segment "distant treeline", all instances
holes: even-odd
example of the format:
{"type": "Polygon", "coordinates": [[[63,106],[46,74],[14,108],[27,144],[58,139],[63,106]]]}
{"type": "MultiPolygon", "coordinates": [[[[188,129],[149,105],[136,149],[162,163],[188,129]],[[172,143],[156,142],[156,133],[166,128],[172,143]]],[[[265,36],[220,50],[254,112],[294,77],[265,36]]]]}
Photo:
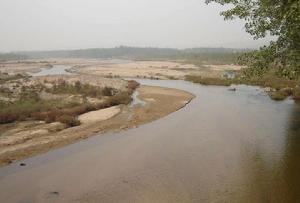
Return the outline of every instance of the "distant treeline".
{"type": "Polygon", "coordinates": [[[28,59],[29,57],[23,54],[11,53],[0,53],[0,62],[2,62],[14,60],[21,60],[28,59]]]}
{"type": "Polygon", "coordinates": [[[18,54],[23,55],[31,59],[56,58],[101,58],[105,59],[110,58],[116,58],[138,60],[181,60],[196,63],[203,61],[221,63],[234,63],[237,57],[242,53],[249,51],[245,49],[218,48],[196,48],[184,49],[162,48],[141,48],[121,46],[114,48],[96,48],[90,49],[70,50],[38,51],[18,52],[18,54]]]}

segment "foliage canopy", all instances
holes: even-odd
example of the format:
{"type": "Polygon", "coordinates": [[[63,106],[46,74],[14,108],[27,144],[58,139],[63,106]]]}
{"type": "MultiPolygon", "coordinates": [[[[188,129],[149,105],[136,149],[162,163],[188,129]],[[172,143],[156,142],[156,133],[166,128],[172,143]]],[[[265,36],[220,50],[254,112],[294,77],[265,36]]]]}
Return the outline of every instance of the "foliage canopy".
{"type": "Polygon", "coordinates": [[[221,13],[225,20],[231,20],[235,18],[239,18],[245,20],[245,28],[247,32],[254,36],[254,39],[263,38],[269,35],[276,37],[276,41],[271,42],[269,46],[263,46],[260,50],[245,54],[241,59],[241,62],[249,66],[251,71],[255,72],[252,74],[262,73],[272,68],[277,68],[277,73],[282,76],[292,79],[298,78],[300,74],[300,1],[298,0],[206,0],[206,3],[216,2],[222,5],[228,4],[232,6],[230,9],[222,12],[221,13]]]}

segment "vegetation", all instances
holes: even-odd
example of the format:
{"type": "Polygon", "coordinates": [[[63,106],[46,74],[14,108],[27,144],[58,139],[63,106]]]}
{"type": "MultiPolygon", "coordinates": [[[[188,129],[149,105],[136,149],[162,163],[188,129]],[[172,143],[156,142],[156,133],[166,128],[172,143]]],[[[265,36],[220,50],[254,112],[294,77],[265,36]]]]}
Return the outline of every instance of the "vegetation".
{"type": "Polygon", "coordinates": [[[216,2],[222,5],[228,4],[232,6],[232,8],[221,13],[227,21],[238,17],[246,21],[245,26],[246,31],[252,35],[254,39],[263,38],[268,35],[275,36],[276,41],[271,42],[269,46],[265,46],[255,51],[244,54],[240,57],[239,62],[249,67],[245,73],[247,77],[254,77],[263,75],[271,70],[275,70],[277,76],[289,79],[298,79],[300,75],[300,2],[297,0],[218,0],[206,0],[206,3],[216,2]]]}
{"type": "Polygon", "coordinates": [[[101,88],[87,84],[83,84],[79,81],[77,81],[73,84],[68,83],[64,80],[59,80],[56,84],[55,82],[52,88],[49,88],[45,90],[48,92],[54,94],[77,94],[85,96],[88,96],[96,98],[100,98],[103,96],[112,96],[115,94],[116,90],[112,88],[108,87],[101,88]]]}
{"type": "Polygon", "coordinates": [[[250,50],[240,49],[216,48],[199,48],[183,49],[161,48],[142,48],[121,46],[114,48],[104,48],[76,50],[54,51],[46,51],[24,52],[19,53],[23,54],[30,58],[78,58],[76,57],[85,58],[104,58],[102,59],[111,58],[121,59],[142,60],[179,60],[185,62],[192,63],[198,65],[204,63],[214,63],[221,64],[236,63],[238,56],[242,53],[248,52],[250,50]]]}
{"type": "Polygon", "coordinates": [[[2,84],[9,81],[14,80],[16,80],[21,79],[26,77],[26,76],[21,74],[17,74],[9,75],[8,73],[4,72],[0,72],[0,84],[2,84]]]}
{"type": "Polygon", "coordinates": [[[219,79],[213,78],[203,78],[200,76],[186,76],[186,80],[205,85],[223,85],[228,86],[232,84],[241,84],[256,85],[264,87],[270,87],[269,96],[275,100],[282,100],[291,95],[296,100],[300,100],[300,88],[299,90],[300,81],[300,2],[295,0],[280,0],[276,1],[266,0],[206,0],[206,3],[216,2],[222,5],[231,4],[232,8],[221,13],[227,21],[237,17],[246,21],[245,27],[247,32],[254,36],[255,39],[262,38],[269,34],[276,37],[276,41],[271,42],[269,46],[262,47],[258,50],[244,53],[238,56],[238,64],[249,66],[244,69],[233,79],[229,79],[223,78],[219,79]]]}
{"type": "MultiPolygon", "coordinates": [[[[65,108],[69,107],[69,104],[63,104],[60,100],[45,101],[35,98],[34,94],[32,99],[26,98],[28,99],[21,99],[11,104],[3,103],[2,103],[0,111],[0,122],[1,124],[6,123],[10,123],[10,122],[26,120],[26,119],[35,117],[34,113],[48,111],[52,109],[56,109],[65,108]]],[[[72,107],[75,104],[71,104],[72,107]]]]}
{"type": "Polygon", "coordinates": [[[233,81],[229,79],[215,78],[204,78],[200,76],[191,75],[187,75],[186,77],[185,75],[185,80],[204,85],[210,85],[225,86],[229,86],[231,85],[233,81]]]}
{"type": "Polygon", "coordinates": [[[133,92],[140,84],[134,80],[129,80],[128,83],[127,87],[132,94],[133,92]]]}
{"type": "Polygon", "coordinates": [[[76,126],[80,125],[80,122],[77,117],[76,117],[69,115],[64,115],[60,116],[56,119],[60,122],[65,124],[70,127],[76,126]]]}
{"type": "Polygon", "coordinates": [[[300,101],[300,86],[299,86],[293,89],[293,98],[298,101],[300,101]]]}
{"type": "Polygon", "coordinates": [[[51,88],[46,91],[57,94],[79,94],[83,96],[99,97],[106,96],[108,97],[101,102],[95,103],[89,103],[87,100],[82,103],[72,102],[66,102],[62,100],[55,99],[49,100],[42,100],[39,96],[40,88],[36,88],[29,90],[23,87],[20,97],[17,101],[10,103],[4,102],[0,102],[0,124],[31,119],[32,120],[42,120],[48,123],[57,121],[66,124],[69,128],[80,124],[77,118],[78,115],[85,113],[89,111],[102,109],[121,104],[126,104],[130,103],[132,99],[131,96],[132,94],[139,84],[134,81],[129,81],[128,84],[127,91],[121,91],[117,92],[115,89],[109,88],[100,88],[95,86],[82,84],[79,82],[75,82],[75,84],[70,84],[65,81],[61,80],[51,88]]]}
{"type": "Polygon", "coordinates": [[[3,62],[13,60],[23,60],[28,58],[27,56],[23,54],[11,53],[0,53],[0,62],[3,62]]]}
{"type": "Polygon", "coordinates": [[[292,95],[292,90],[289,88],[284,88],[282,89],[281,89],[277,91],[271,91],[269,92],[269,96],[274,100],[282,100],[286,98],[291,95],[292,95]]]}
{"type": "Polygon", "coordinates": [[[291,96],[296,100],[300,100],[300,91],[299,82],[294,80],[289,79],[280,77],[269,73],[270,74],[265,74],[260,77],[249,77],[251,78],[246,77],[242,74],[237,76],[237,77],[232,79],[226,78],[204,78],[198,75],[189,75],[185,76],[185,80],[204,85],[212,85],[225,86],[229,86],[233,84],[241,84],[252,85],[270,88],[269,95],[272,99],[277,100],[282,100],[290,96],[291,96]]]}
{"type": "MultiPolygon", "coordinates": [[[[74,50],[52,51],[39,51],[19,52],[20,55],[23,55],[30,59],[51,58],[100,58],[104,59],[111,58],[119,59],[142,60],[173,60],[180,61],[184,63],[188,63],[200,66],[204,64],[232,64],[237,63],[239,56],[243,53],[248,52],[251,50],[243,49],[217,48],[192,48],[186,49],[164,48],[142,48],[121,46],[114,48],[100,48],[90,49],[74,50]]],[[[107,77],[116,77],[111,75],[110,75],[107,77]]]]}

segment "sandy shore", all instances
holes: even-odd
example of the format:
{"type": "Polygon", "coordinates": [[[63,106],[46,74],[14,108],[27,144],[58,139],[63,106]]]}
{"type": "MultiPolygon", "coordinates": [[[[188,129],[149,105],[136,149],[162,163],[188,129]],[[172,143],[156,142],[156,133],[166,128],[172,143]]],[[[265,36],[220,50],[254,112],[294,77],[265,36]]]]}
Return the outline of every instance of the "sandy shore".
{"type": "Polygon", "coordinates": [[[111,107],[99,110],[93,111],[91,111],[87,113],[83,114],[78,117],[79,121],[83,124],[85,124],[97,122],[109,119],[113,117],[118,114],[121,110],[119,106],[114,106],[112,107],[111,107]]]}
{"type": "MultiPolygon", "coordinates": [[[[177,110],[182,107],[193,98],[193,95],[183,91],[158,87],[141,86],[138,91],[139,93],[138,97],[146,103],[146,105],[120,106],[118,111],[105,110],[96,112],[92,112],[81,116],[83,124],[77,127],[61,130],[60,129],[65,127],[56,124],[52,125],[46,124],[38,124],[34,123],[35,127],[28,130],[27,127],[30,123],[23,126],[20,132],[15,133],[16,140],[6,140],[0,137],[0,166],[22,158],[47,151],[54,148],[63,146],[96,133],[102,133],[111,130],[118,130],[137,126],[157,119],[177,110]]],[[[109,86],[121,90],[126,90],[127,86],[127,82],[120,78],[137,78],[174,79],[182,79],[189,74],[213,77],[218,77],[228,70],[238,70],[242,67],[231,65],[208,65],[200,67],[190,64],[184,64],[177,61],[137,61],[115,60],[87,59],[48,59],[45,61],[32,60],[16,62],[9,62],[0,64],[0,71],[6,71],[16,73],[33,72],[37,71],[41,68],[53,65],[69,65],[73,72],[80,74],[57,76],[46,76],[34,78],[34,80],[40,81],[45,80],[49,81],[61,78],[70,81],[79,81],[101,87],[109,86]]]]}
{"type": "Polygon", "coordinates": [[[58,59],[46,59],[45,61],[35,60],[13,61],[4,63],[0,63],[0,71],[7,72],[21,73],[28,72],[36,72],[45,67],[52,65],[66,65],[71,67],[73,73],[74,72],[81,74],[90,74],[105,77],[139,78],[166,79],[183,79],[185,75],[200,75],[204,77],[220,77],[227,71],[234,71],[239,70],[244,67],[231,64],[224,65],[208,64],[198,66],[191,64],[187,64],[182,61],[136,61],[112,59],[110,60],[100,59],[62,58],[58,59]]]}
{"type": "MultiPolygon", "coordinates": [[[[42,136],[37,136],[29,137],[17,143],[6,145],[2,143],[3,139],[0,139],[0,143],[1,147],[0,152],[0,165],[5,165],[17,160],[32,156],[37,154],[46,152],[52,149],[64,146],[68,144],[73,143],[81,139],[84,139],[92,135],[106,132],[112,130],[118,131],[124,129],[135,127],[142,124],[153,121],[169,114],[183,107],[193,99],[194,95],[184,91],[175,89],[147,86],[142,86],[137,90],[139,98],[147,104],[143,105],[125,106],[116,107],[121,109],[121,113],[111,113],[111,111],[107,112],[107,120],[93,120],[96,122],[85,122],[79,126],[62,130],[62,131],[49,133],[42,136]]],[[[101,115],[102,119],[103,115],[101,115]]]]}

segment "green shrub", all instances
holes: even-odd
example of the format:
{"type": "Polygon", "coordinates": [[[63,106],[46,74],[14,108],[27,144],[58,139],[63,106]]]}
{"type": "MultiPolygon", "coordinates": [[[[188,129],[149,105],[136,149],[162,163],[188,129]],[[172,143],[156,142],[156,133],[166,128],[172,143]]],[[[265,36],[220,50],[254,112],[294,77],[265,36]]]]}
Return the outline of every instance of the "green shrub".
{"type": "Polygon", "coordinates": [[[292,94],[292,90],[288,88],[283,88],[283,89],[275,91],[273,91],[269,92],[269,97],[270,95],[271,99],[276,100],[283,100],[290,96],[292,94]]]}
{"type": "Polygon", "coordinates": [[[200,76],[187,75],[186,77],[185,75],[185,80],[204,85],[209,85],[226,86],[230,86],[234,81],[230,79],[213,78],[203,78],[200,76]]]}
{"type": "Polygon", "coordinates": [[[82,105],[70,108],[68,108],[61,110],[62,114],[65,114],[74,116],[82,114],[88,112],[88,106],[84,104],[82,104],[82,105]]]}

